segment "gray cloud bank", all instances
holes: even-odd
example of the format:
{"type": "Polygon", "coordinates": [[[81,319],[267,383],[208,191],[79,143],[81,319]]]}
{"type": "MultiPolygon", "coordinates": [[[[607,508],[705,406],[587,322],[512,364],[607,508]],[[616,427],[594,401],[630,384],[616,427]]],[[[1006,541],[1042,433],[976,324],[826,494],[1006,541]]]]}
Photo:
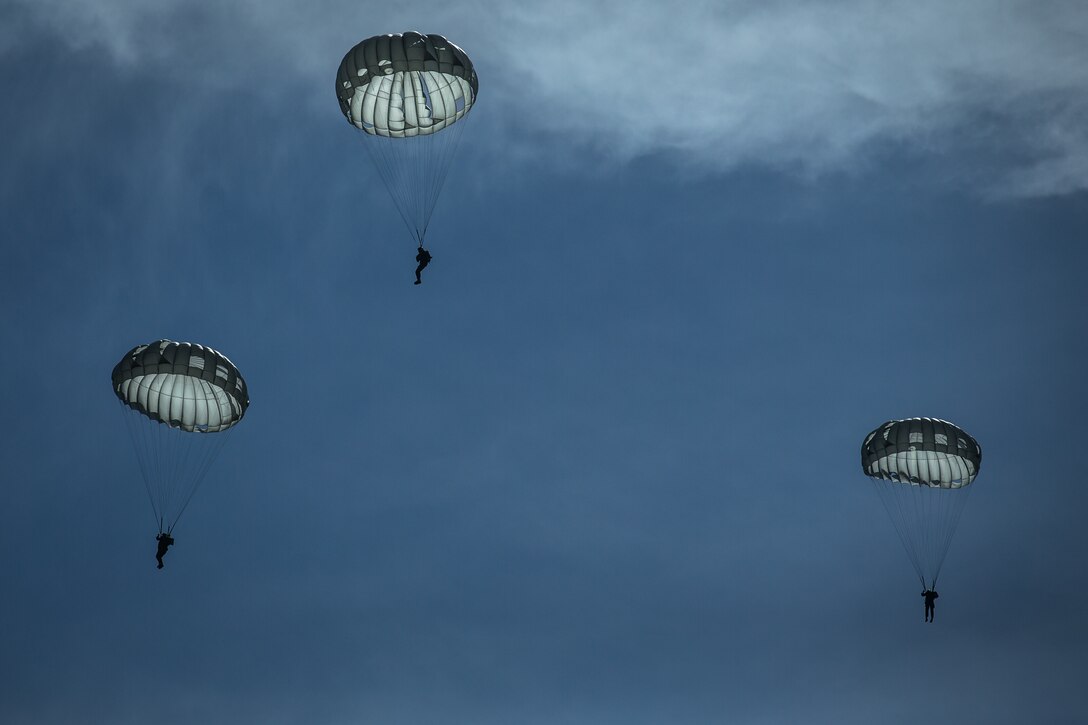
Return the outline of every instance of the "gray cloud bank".
{"type": "Polygon", "coordinates": [[[215,88],[266,89],[271,101],[280,93],[309,94],[303,103],[330,107],[333,71],[343,52],[364,35],[415,28],[446,33],[474,56],[482,74],[482,96],[503,113],[495,133],[563,140],[574,159],[604,157],[621,162],[644,155],[666,153],[697,172],[718,172],[753,163],[808,177],[835,172],[861,173],[884,148],[949,160],[949,175],[994,197],[1028,197],[1066,194],[1088,190],[1088,5],[1078,2],[1018,2],[1013,0],[782,2],[707,2],[669,3],[596,1],[420,3],[408,10],[360,8],[356,3],[331,0],[318,7],[281,0],[249,0],[198,7],[176,0],[145,3],[132,0],[13,0],[0,40],[0,53],[20,47],[29,29],[46,30],[70,50],[105,51],[124,72],[160,74],[215,88]]]}

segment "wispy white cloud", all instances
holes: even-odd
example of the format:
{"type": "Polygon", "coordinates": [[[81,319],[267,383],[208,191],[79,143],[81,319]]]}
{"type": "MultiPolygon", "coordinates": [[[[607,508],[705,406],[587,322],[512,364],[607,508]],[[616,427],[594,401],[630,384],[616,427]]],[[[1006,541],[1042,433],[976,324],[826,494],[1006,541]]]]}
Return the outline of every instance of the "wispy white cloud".
{"type": "Polygon", "coordinates": [[[346,48],[366,34],[412,28],[441,31],[467,49],[481,68],[482,94],[509,133],[564,139],[572,150],[592,149],[620,162],[645,154],[668,153],[696,171],[723,171],[751,162],[805,175],[864,170],[875,149],[888,145],[924,155],[955,155],[966,148],[979,170],[958,174],[993,195],[1030,197],[1088,190],[1088,6],[1078,2],[1031,3],[1016,0],[779,2],[706,2],[668,3],[595,1],[420,3],[406,9],[362,10],[357,3],[330,0],[318,8],[282,0],[247,0],[195,10],[179,0],[149,4],[132,0],[15,0],[37,25],[48,27],[72,48],[99,48],[134,73],[144,66],[201,84],[266,89],[268,94],[310,92],[307,102],[328,107],[333,69],[346,48]]]}

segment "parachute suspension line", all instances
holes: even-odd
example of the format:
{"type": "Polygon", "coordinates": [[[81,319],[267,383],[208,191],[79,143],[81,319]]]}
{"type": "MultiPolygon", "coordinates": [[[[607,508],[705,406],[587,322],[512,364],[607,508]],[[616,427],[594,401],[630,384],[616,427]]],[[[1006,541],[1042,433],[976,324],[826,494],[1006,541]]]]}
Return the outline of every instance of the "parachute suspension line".
{"type": "Polygon", "coordinates": [[[876,492],[891,521],[911,564],[919,578],[925,587],[925,581],[921,566],[913,551],[909,535],[906,529],[907,518],[905,514],[903,505],[899,497],[895,495],[891,488],[894,484],[888,481],[878,479],[876,492]]]}
{"type": "MultiPolygon", "coordinates": [[[[205,451],[196,468],[195,474],[187,495],[166,531],[170,534],[187,507],[225,445],[227,437],[235,429],[232,427],[212,435],[215,439],[205,446],[205,451]]],[[[205,433],[191,435],[210,435],[205,433]]]]}
{"type": "Polygon", "coordinates": [[[167,533],[171,533],[226,441],[227,435],[231,429],[214,433],[198,431],[188,432],[162,425],[160,435],[169,439],[161,441],[160,450],[173,454],[173,458],[165,493],[162,511],[167,520],[167,533]]]}
{"type": "Polygon", "coordinates": [[[953,537],[958,528],[959,522],[966,505],[967,500],[972,490],[969,485],[963,490],[954,491],[957,493],[954,511],[953,511],[945,528],[941,535],[941,547],[943,552],[938,561],[933,577],[933,589],[936,585],[936,582],[944,562],[945,555],[950,548],[953,537]]]}
{"type": "Polygon", "coordinates": [[[430,163],[432,148],[438,140],[435,134],[429,134],[411,139],[409,143],[412,148],[406,149],[413,155],[412,164],[414,168],[410,178],[412,184],[411,195],[409,199],[410,208],[416,210],[416,216],[413,220],[415,224],[414,230],[418,242],[421,247],[425,236],[425,230],[429,220],[426,216],[426,176],[430,168],[430,163]]]}
{"type": "MultiPolygon", "coordinates": [[[[934,522],[937,514],[933,511],[939,502],[940,489],[930,489],[926,486],[910,484],[898,484],[904,487],[903,499],[909,501],[911,511],[908,516],[907,522],[934,522]]],[[[933,536],[932,528],[924,525],[916,525],[912,527],[914,536],[914,554],[924,575],[933,573],[927,565],[934,561],[933,536]]],[[[923,578],[923,584],[925,588],[929,588],[923,578]]]]}
{"type": "Polygon", "coordinates": [[[432,220],[428,210],[428,176],[434,176],[438,171],[433,169],[434,150],[437,145],[446,142],[445,134],[432,134],[427,137],[417,139],[420,143],[416,145],[416,194],[411,203],[419,210],[419,217],[417,221],[416,234],[422,246],[426,231],[432,220]]]}
{"type": "Polygon", "coordinates": [[[460,143],[466,119],[463,118],[438,132],[406,138],[394,138],[364,133],[361,141],[409,232],[419,246],[423,246],[430,220],[460,143]]]}
{"type": "Polygon", "coordinates": [[[413,227],[405,206],[398,197],[398,191],[402,185],[403,170],[398,171],[391,159],[392,152],[385,148],[384,145],[394,140],[376,136],[372,138],[365,134],[361,142],[365,150],[378,172],[380,178],[403,221],[411,233],[413,227]]]}
{"type": "Polygon", "coordinates": [[[122,402],[122,416],[129,431],[154,518],[160,533],[172,531],[224,446],[233,427],[214,433],[196,431],[188,432],[148,418],[129,408],[122,402]]]}
{"type": "Polygon", "coordinates": [[[152,510],[152,514],[157,520],[159,533],[162,533],[162,518],[158,513],[158,509],[150,487],[153,477],[151,469],[150,456],[151,446],[140,444],[140,438],[146,438],[142,429],[146,426],[143,420],[137,420],[139,414],[127,406],[124,402],[119,400],[121,407],[120,413],[129,432],[129,437],[134,449],[141,474],[152,510]]]}
{"type": "Polygon", "coordinates": [[[169,431],[169,427],[165,424],[138,415],[132,420],[141,433],[147,456],[154,462],[154,474],[149,486],[155,493],[154,511],[160,520],[168,509],[171,490],[177,478],[175,458],[178,452],[167,445],[170,441],[164,437],[169,431]]]}
{"type": "Polygon", "coordinates": [[[970,493],[970,487],[945,488],[877,479],[877,492],[916,573],[926,589],[934,587],[970,493]]]}
{"type": "Polygon", "coordinates": [[[421,246],[425,237],[425,228],[428,221],[425,217],[425,175],[428,171],[431,148],[437,140],[433,134],[426,136],[418,136],[412,139],[405,139],[402,143],[411,156],[410,165],[411,171],[408,176],[409,188],[409,195],[407,201],[410,209],[416,211],[413,220],[413,231],[418,242],[421,246]]]}
{"type": "Polygon", "coordinates": [[[466,125],[467,115],[459,121],[444,129],[441,135],[445,136],[435,152],[437,156],[437,160],[431,164],[436,173],[428,175],[431,183],[427,197],[428,201],[425,209],[423,233],[425,235],[432,215],[452,164],[452,160],[456,155],[466,125]]]}
{"type": "Polygon", "coordinates": [[[931,536],[930,527],[925,526],[922,522],[932,522],[930,509],[934,498],[928,495],[938,493],[922,486],[909,483],[899,483],[900,488],[895,490],[904,504],[904,508],[909,509],[904,520],[911,549],[911,555],[917,560],[917,566],[923,577],[923,585],[926,575],[932,573],[926,565],[932,561],[930,555],[930,540],[931,536]]]}
{"type": "MultiPolygon", "coordinates": [[[[184,437],[176,440],[170,439],[161,440],[159,449],[169,454],[167,462],[167,476],[164,480],[165,488],[164,495],[163,512],[173,511],[174,498],[179,488],[186,484],[183,480],[183,472],[188,470],[188,462],[194,445],[196,434],[174,429],[169,426],[161,424],[157,431],[161,439],[167,436],[180,435],[184,437]]],[[[168,526],[168,533],[172,527],[168,526]]]]}
{"type": "Polygon", "coordinates": [[[911,493],[916,503],[916,521],[928,522],[932,525],[922,527],[919,553],[924,566],[931,577],[930,588],[934,588],[960,518],[971,491],[970,487],[953,489],[917,487],[920,489],[911,493]]]}

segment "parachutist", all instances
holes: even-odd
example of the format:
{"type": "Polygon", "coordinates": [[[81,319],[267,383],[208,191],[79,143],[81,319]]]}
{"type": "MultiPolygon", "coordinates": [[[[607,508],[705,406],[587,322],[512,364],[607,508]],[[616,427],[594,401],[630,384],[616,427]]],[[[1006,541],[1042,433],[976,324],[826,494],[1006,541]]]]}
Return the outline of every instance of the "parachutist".
{"type": "Polygon", "coordinates": [[[417,285],[421,284],[421,273],[425,267],[429,264],[432,258],[429,252],[420,245],[415,260],[419,263],[415,271],[416,280],[414,284],[417,285]]]}
{"type": "Polygon", "coordinates": [[[934,601],[940,596],[935,590],[927,589],[921,593],[921,596],[925,597],[925,622],[933,622],[934,606],[934,601]]]}
{"type": "Polygon", "coordinates": [[[157,568],[161,570],[164,566],[163,561],[163,557],[167,552],[168,547],[174,544],[174,538],[168,533],[160,533],[155,537],[158,543],[156,557],[158,564],[157,568]]]}

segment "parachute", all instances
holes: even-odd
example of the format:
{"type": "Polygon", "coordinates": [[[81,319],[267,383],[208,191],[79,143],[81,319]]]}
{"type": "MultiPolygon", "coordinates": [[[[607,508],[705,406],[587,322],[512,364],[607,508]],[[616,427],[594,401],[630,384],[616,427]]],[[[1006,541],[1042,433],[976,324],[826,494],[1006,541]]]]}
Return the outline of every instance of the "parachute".
{"type": "Polygon", "coordinates": [[[360,42],[345,55],[337,71],[336,90],[341,110],[349,122],[364,133],[364,145],[401,216],[416,242],[422,246],[433,211],[465,126],[463,121],[475,102],[478,90],[478,80],[471,61],[461,49],[440,35],[408,32],[401,34],[379,35],[360,42]]]}
{"type": "Polygon", "coordinates": [[[112,371],[112,387],[122,406],[122,415],[131,437],[147,492],[160,532],[171,532],[225,443],[228,434],[244,415],[249,403],[246,383],[233,363],[219,352],[197,344],[164,339],[135,347],[123,356],[112,371]]]}
{"type": "Polygon", "coordinates": [[[933,590],[971,489],[970,485],[977,477],[981,464],[981,448],[975,439],[954,424],[934,418],[913,418],[886,422],[865,437],[861,450],[862,471],[872,480],[924,588],[933,590]]]}

